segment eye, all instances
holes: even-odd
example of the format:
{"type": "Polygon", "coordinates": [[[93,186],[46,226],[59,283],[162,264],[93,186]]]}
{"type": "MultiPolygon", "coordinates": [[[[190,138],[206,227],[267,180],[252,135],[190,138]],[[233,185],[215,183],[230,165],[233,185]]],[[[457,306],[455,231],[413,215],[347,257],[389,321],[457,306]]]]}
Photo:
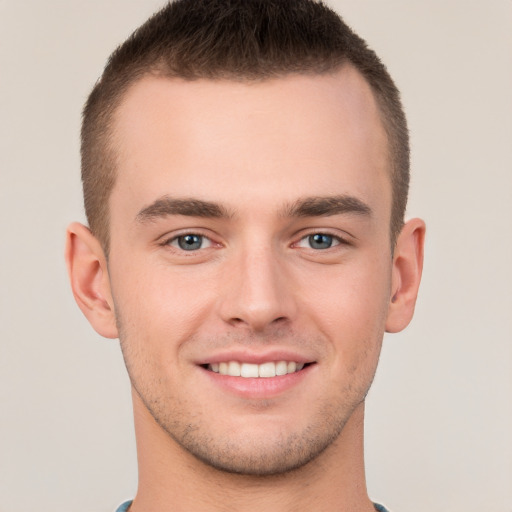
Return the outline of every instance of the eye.
{"type": "Polygon", "coordinates": [[[328,234],[322,233],[316,233],[307,236],[303,238],[298,242],[297,246],[299,247],[310,248],[318,250],[323,250],[328,249],[341,243],[338,238],[328,234]]]}
{"type": "Polygon", "coordinates": [[[191,233],[178,236],[167,242],[167,245],[186,251],[198,251],[196,250],[207,248],[212,246],[211,240],[206,237],[202,235],[194,234],[191,233]]]}

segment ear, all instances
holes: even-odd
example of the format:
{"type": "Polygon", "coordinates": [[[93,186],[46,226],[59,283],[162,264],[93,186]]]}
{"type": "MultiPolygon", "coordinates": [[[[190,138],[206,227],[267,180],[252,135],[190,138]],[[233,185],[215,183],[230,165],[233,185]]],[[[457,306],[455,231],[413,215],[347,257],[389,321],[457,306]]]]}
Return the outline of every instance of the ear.
{"type": "Polygon", "coordinates": [[[118,334],[116,324],[114,306],[111,292],[106,258],[100,243],[86,226],[78,223],[73,223],[68,227],[66,235],[66,250],[65,254],[69,277],[76,302],[95,330],[101,335],[108,338],[117,338],[118,334]]]}
{"type": "Polygon", "coordinates": [[[386,325],[386,332],[398,332],[404,329],[412,319],[422,273],[425,231],[425,223],[420,219],[411,219],[403,227],[396,243],[393,260],[391,294],[386,325]]]}

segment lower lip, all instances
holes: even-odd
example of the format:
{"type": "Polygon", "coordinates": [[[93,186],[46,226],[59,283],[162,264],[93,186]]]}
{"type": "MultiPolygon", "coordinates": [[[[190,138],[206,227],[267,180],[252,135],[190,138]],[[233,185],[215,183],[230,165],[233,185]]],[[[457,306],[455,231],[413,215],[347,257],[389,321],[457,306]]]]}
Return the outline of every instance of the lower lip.
{"type": "Polygon", "coordinates": [[[212,383],[231,393],[247,399],[262,399],[275,397],[287,391],[300,384],[311,372],[316,365],[312,364],[305,367],[300,371],[280,376],[265,378],[248,378],[223,375],[206,369],[201,367],[201,370],[208,376],[212,383]]]}

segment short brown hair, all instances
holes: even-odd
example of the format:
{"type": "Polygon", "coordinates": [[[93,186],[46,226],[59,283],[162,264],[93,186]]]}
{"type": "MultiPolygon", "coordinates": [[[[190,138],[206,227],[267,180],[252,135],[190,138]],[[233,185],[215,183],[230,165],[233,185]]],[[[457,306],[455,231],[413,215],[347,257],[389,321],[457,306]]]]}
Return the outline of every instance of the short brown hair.
{"type": "Polygon", "coordinates": [[[81,138],[82,176],[85,209],[90,228],[100,241],[107,254],[109,247],[109,215],[108,202],[116,177],[116,153],[112,138],[113,115],[129,87],[141,78],[151,74],[188,80],[200,79],[259,80],[293,74],[320,74],[334,71],[347,63],[352,64],[369,83],[379,105],[382,121],[388,137],[393,197],[391,220],[391,239],[393,244],[402,226],[407,200],[409,180],[409,145],[407,125],[397,89],[384,65],[366,43],[347,26],[339,16],[322,2],[313,0],[177,0],[168,4],[139,27],[110,57],[101,77],[94,87],[84,107],[81,138]]]}

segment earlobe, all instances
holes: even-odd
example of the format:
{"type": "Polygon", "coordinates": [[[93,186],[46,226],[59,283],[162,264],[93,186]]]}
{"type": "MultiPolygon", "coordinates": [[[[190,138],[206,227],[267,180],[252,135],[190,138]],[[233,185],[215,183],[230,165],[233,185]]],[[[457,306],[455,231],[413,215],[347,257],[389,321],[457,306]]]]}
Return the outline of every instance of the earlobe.
{"type": "Polygon", "coordinates": [[[100,243],[86,226],[79,223],[73,223],[68,227],[66,237],[66,260],[70,282],[76,302],[95,330],[101,335],[108,338],[118,338],[113,301],[111,293],[106,259],[100,243]]]}
{"type": "Polygon", "coordinates": [[[422,273],[425,231],[425,223],[420,219],[411,219],[404,226],[397,240],[393,261],[391,291],[390,302],[386,324],[386,332],[398,332],[404,329],[412,319],[422,273]]]}

